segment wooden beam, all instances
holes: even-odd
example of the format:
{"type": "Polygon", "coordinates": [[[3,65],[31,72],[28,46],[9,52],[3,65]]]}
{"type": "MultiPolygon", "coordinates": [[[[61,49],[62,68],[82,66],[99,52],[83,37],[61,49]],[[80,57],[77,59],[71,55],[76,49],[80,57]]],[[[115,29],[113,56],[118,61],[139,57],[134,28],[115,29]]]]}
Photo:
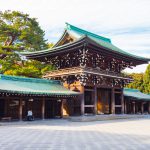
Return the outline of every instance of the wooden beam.
{"type": "Polygon", "coordinates": [[[96,91],[93,89],[85,89],[85,91],[89,91],[94,92],[96,91]]]}
{"type": "Polygon", "coordinates": [[[84,107],[95,107],[95,105],[84,105],[84,107]]]}
{"type": "Polygon", "coordinates": [[[121,94],[123,92],[121,91],[115,91],[115,93],[121,94]]]}
{"type": "Polygon", "coordinates": [[[43,78],[47,78],[60,77],[70,75],[75,75],[85,73],[97,75],[102,76],[114,78],[121,79],[130,80],[132,79],[128,77],[124,77],[122,74],[115,72],[110,71],[102,70],[96,68],[86,67],[87,68],[79,67],[70,67],[72,68],[68,68],[56,70],[47,72],[43,77],[43,78]]]}
{"type": "Polygon", "coordinates": [[[122,108],[122,105],[115,105],[115,107],[119,107],[122,108]]]}

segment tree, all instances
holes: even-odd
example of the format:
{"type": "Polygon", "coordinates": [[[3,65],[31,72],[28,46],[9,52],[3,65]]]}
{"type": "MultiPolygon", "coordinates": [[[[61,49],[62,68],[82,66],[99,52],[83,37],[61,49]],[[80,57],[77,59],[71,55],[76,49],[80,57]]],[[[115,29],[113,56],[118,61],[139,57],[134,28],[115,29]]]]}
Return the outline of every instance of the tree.
{"type": "Polygon", "coordinates": [[[23,50],[34,51],[50,48],[48,47],[52,46],[51,42],[50,44],[46,43],[46,40],[44,40],[44,31],[40,28],[39,24],[36,20],[35,18],[30,18],[28,14],[26,14],[16,11],[9,11],[9,10],[4,12],[0,12],[0,65],[2,65],[2,67],[0,67],[0,73],[10,75],[17,75],[29,77],[41,77],[45,71],[48,71],[54,69],[51,65],[47,65],[37,61],[29,60],[24,61],[19,57],[18,52],[23,50]]]}
{"type": "Polygon", "coordinates": [[[51,48],[55,45],[53,43],[48,43],[48,48],[51,48]]]}
{"type": "Polygon", "coordinates": [[[150,93],[150,63],[147,67],[147,68],[143,77],[144,93],[145,92],[146,93],[150,93]]]}
{"type": "Polygon", "coordinates": [[[48,48],[48,46],[44,37],[45,33],[44,32],[39,25],[35,18],[30,18],[28,14],[26,14],[16,11],[12,11],[8,10],[3,12],[1,10],[0,15],[0,53],[1,53],[0,57],[1,59],[6,57],[7,55],[8,54],[14,51],[27,50],[34,51],[48,48]]]}
{"type": "Polygon", "coordinates": [[[144,72],[146,73],[133,73],[128,75],[132,78],[133,78],[134,81],[127,85],[126,87],[131,88],[138,89],[142,92],[145,93],[150,94],[150,63],[147,67],[146,71],[144,72]]]}
{"type": "MultiPolygon", "coordinates": [[[[23,64],[21,61],[17,61],[17,59],[15,64],[14,62],[13,64],[12,59],[8,59],[7,61],[3,61],[2,66],[4,66],[0,69],[0,73],[2,73],[8,75],[14,75],[21,76],[30,77],[37,78],[41,78],[42,76],[45,72],[53,70],[54,68],[53,66],[45,64],[42,64],[41,62],[33,60],[31,61],[25,61],[23,64]]],[[[1,59],[0,62],[1,64],[1,59]]]]}
{"type": "Polygon", "coordinates": [[[138,90],[143,91],[143,73],[131,73],[133,74],[129,74],[129,78],[130,76],[133,80],[133,82],[132,82],[125,87],[136,89],[140,89],[138,90]]]}

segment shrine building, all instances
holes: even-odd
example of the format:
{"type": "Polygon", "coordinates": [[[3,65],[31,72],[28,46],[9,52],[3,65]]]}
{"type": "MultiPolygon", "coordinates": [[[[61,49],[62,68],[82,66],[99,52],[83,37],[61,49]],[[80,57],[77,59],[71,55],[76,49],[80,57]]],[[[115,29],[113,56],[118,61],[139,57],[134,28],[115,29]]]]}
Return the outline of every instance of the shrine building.
{"type": "Polygon", "coordinates": [[[147,64],[150,60],[150,59],[131,54],[119,48],[112,44],[111,40],[107,38],[76,27],[70,24],[66,23],[66,27],[62,35],[58,41],[52,48],[44,50],[32,52],[25,51],[20,54],[24,56],[28,59],[40,61],[44,63],[54,65],[55,70],[47,72],[43,75],[43,79],[38,79],[18,77],[0,75],[0,118],[10,116],[15,119],[23,120],[27,114],[27,110],[32,110],[35,117],[44,119],[45,118],[76,116],[84,115],[113,114],[121,114],[150,113],[150,95],[144,94],[137,90],[124,88],[125,85],[133,81],[132,79],[122,73],[123,70],[127,68],[132,68],[138,65],[147,64]]]}
{"type": "Polygon", "coordinates": [[[150,59],[134,55],[127,52],[113,45],[110,39],[103,37],[85,30],[81,29],[70,24],[66,23],[66,27],[63,34],[55,45],[50,49],[40,51],[32,52],[24,52],[23,55],[28,59],[32,59],[40,61],[55,66],[56,70],[48,72],[43,76],[43,78],[55,80],[59,80],[63,83],[64,87],[68,88],[69,90],[81,92],[82,96],[75,101],[74,100],[66,101],[66,106],[68,115],[73,115],[77,114],[81,115],[88,114],[117,114],[126,113],[125,110],[127,104],[124,99],[123,92],[123,87],[128,83],[132,82],[132,79],[122,74],[122,71],[127,68],[131,68],[143,64],[147,64],[150,59]]]}

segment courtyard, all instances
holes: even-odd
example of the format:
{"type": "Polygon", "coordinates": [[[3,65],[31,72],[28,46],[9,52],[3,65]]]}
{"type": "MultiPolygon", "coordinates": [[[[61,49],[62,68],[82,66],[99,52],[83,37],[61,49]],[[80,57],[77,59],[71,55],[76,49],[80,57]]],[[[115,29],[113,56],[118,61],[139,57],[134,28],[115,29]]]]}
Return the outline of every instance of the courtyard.
{"type": "Polygon", "coordinates": [[[144,119],[133,119],[119,120],[105,121],[83,122],[73,122],[63,119],[56,119],[40,121],[26,122],[21,121],[21,122],[0,123],[0,150],[146,150],[150,148],[150,121],[149,117],[144,119]]]}

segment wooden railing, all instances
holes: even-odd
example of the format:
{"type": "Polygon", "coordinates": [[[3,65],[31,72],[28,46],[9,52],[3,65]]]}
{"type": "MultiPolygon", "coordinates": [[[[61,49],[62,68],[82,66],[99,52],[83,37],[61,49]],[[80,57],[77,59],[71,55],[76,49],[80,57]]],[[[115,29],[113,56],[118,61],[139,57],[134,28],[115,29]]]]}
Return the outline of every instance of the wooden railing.
{"type": "Polygon", "coordinates": [[[106,76],[121,78],[124,78],[132,80],[132,79],[127,76],[126,76],[123,74],[111,71],[103,70],[95,68],[85,67],[86,68],[82,67],[71,67],[73,68],[68,68],[56,70],[46,72],[46,74],[42,77],[45,78],[56,77],[68,75],[73,75],[87,73],[99,75],[106,76]]]}

